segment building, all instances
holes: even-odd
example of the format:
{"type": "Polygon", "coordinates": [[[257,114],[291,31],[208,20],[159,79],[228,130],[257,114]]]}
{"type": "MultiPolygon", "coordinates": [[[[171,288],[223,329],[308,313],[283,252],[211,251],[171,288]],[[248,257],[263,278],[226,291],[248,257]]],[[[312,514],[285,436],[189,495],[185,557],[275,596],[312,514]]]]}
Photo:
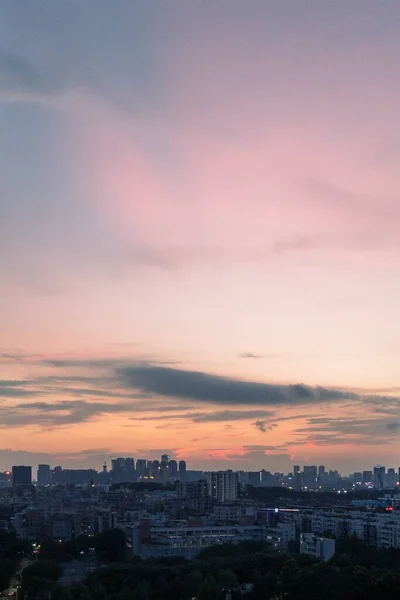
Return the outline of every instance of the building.
{"type": "Polygon", "coordinates": [[[249,472],[248,475],[248,485],[254,486],[255,487],[259,487],[261,484],[261,474],[260,470],[255,472],[249,472]]]}
{"type": "Polygon", "coordinates": [[[17,486],[32,485],[32,466],[12,466],[12,482],[13,486],[17,486]]]}
{"type": "Polygon", "coordinates": [[[382,489],[385,487],[386,481],[386,470],[384,466],[375,466],[373,470],[373,484],[374,488],[378,489],[382,489]]]}
{"type": "Polygon", "coordinates": [[[175,481],[178,477],[178,465],[176,461],[174,460],[170,460],[169,463],[169,475],[171,479],[175,481]]]}
{"type": "Polygon", "coordinates": [[[303,484],[304,488],[309,489],[315,489],[317,486],[317,479],[318,473],[317,466],[309,466],[305,465],[303,468],[303,484]]]}
{"type": "Polygon", "coordinates": [[[178,481],[177,491],[178,497],[182,501],[182,505],[195,510],[203,514],[209,511],[212,505],[212,500],[208,492],[208,485],[206,480],[200,480],[196,481],[178,481]]]}
{"type": "Polygon", "coordinates": [[[219,502],[236,501],[238,497],[239,487],[239,478],[238,473],[231,470],[226,471],[212,472],[206,473],[206,478],[208,485],[208,495],[219,502]]]}
{"type": "Polygon", "coordinates": [[[49,486],[51,483],[51,473],[50,466],[45,464],[40,464],[38,465],[37,476],[37,485],[40,486],[49,486]]]}
{"type": "Polygon", "coordinates": [[[373,472],[371,471],[363,471],[362,476],[362,480],[363,484],[368,485],[372,484],[373,478],[373,472]]]}
{"type": "Polygon", "coordinates": [[[273,487],[277,486],[277,479],[276,475],[270,472],[263,469],[261,472],[260,476],[261,482],[260,480],[260,485],[264,487],[273,487]]]}
{"type": "Polygon", "coordinates": [[[147,460],[143,459],[138,459],[136,462],[136,475],[138,479],[147,476],[148,472],[147,467],[147,460]]]}
{"type": "Polygon", "coordinates": [[[386,483],[386,487],[390,488],[394,488],[396,485],[396,473],[394,468],[389,468],[387,472],[386,483]]]}
{"type": "Polygon", "coordinates": [[[160,463],[158,460],[154,460],[150,462],[149,469],[149,476],[155,480],[158,480],[160,475],[160,463]]]}
{"type": "Polygon", "coordinates": [[[186,467],[186,463],[184,460],[180,460],[182,461],[179,461],[179,477],[181,481],[187,480],[186,479],[187,470],[186,467]]]}
{"type": "Polygon", "coordinates": [[[178,522],[165,526],[152,526],[145,528],[142,523],[125,525],[126,544],[128,549],[133,555],[137,554],[145,558],[168,556],[183,556],[189,559],[193,558],[203,549],[213,545],[227,543],[236,544],[246,540],[265,541],[273,550],[280,551],[286,549],[289,541],[295,539],[295,528],[294,523],[281,523],[276,527],[272,527],[256,525],[212,525],[191,527],[178,522]]]}
{"type": "Polygon", "coordinates": [[[178,482],[177,488],[177,492],[178,498],[189,498],[196,499],[205,497],[209,496],[208,489],[208,485],[206,480],[200,480],[198,481],[188,481],[178,482]]]}
{"type": "Polygon", "coordinates": [[[125,460],[125,468],[128,473],[132,474],[135,470],[135,462],[133,457],[127,457],[125,460]]]}
{"type": "Polygon", "coordinates": [[[335,552],[335,540],[316,536],[312,533],[304,533],[300,535],[300,554],[306,554],[326,561],[330,559],[334,556],[335,552]]]}

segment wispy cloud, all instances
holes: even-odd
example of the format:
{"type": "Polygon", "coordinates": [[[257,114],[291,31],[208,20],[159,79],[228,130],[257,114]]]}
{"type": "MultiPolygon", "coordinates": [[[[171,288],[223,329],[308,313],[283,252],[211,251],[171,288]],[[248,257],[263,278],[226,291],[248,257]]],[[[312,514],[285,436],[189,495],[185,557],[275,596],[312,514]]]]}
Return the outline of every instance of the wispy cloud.
{"type": "Polygon", "coordinates": [[[265,420],[257,420],[253,425],[263,433],[266,433],[267,431],[271,431],[278,426],[277,425],[276,423],[269,423],[265,420]]]}
{"type": "Polygon", "coordinates": [[[41,67],[37,66],[27,58],[11,52],[3,48],[0,48],[0,100],[26,99],[27,98],[38,99],[58,94],[64,89],[60,79],[56,73],[47,72],[41,67]]]}
{"type": "Polygon", "coordinates": [[[350,399],[355,400],[363,399],[353,392],[348,392],[344,390],[307,386],[303,384],[285,385],[279,385],[241,380],[209,374],[204,372],[184,370],[149,364],[134,364],[116,370],[122,385],[127,386],[160,396],[189,399],[200,402],[235,405],[287,406],[309,404],[325,402],[336,402],[350,399]]]}

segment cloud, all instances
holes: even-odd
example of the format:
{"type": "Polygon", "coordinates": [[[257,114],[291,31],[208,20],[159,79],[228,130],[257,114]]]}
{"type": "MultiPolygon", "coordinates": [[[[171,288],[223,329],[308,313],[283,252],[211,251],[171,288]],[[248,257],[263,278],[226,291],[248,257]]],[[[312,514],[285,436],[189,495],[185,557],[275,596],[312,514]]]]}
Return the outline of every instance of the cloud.
{"type": "Polygon", "coordinates": [[[249,462],[259,461],[259,468],[266,468],[266,461],[268,457],[286,462],[289,460],[289,455],[285,452],[286,448],[285,446],[246,445],[233,448],[213,448],[205,450],[210,458],[217,459],[231,460],[249,462]]]}
{"type": "Polygon", "coordinates": [[[249,359],[259,359],[263,358],[263,355],[250,352],[245,352],[238,355],[240,358],[249,359]]]}
{"type": "Polygon", "coordinates": [[[275,414],[271,411],[261,410],[248,410],[244,411],[236,410],[227,410],[211,412],[190,412],[193,407],[188,407],[171,406],[162,408],[164,407],[153,408],[153,415],[142,417],[130,417],[134,420],[148,421],[161,420],[190,420],[194,423],[219,422],[241,420],[247,420],[253,418],[271,416],[275,414]],[[189,412],[178,412],[180,413],[161,415],[157,412],[172,411],[179,408],[189,410],[189,412]]]}
{"type": "Polygon", "coordinates": [[[397,422],[389,421],[385,418],[372,416],[367,418],[354,416],[353,418],[345,417],[336,417],[311,417],[307,420],[308,426],[294,429],[294,433],[299,439],[292,441],[289,445],[304,445],[311,444],[319,446],[324,445],[344,445],[348,444],[367,445],[376,445],[385,444],[393,442],[395,438],[388,436],[388,431],[394,433],[397,431],[397,422]]]}
{"type": "Polygon", "coordinates": [[[63,88],[59,79],[54,74],[46,73],[44,70],[37,67],[28,59],[8,51],[4,49],[0,49],[0,98],[8,100],[28,97],[35,98],[44,97],[60,93],[63,88]]]}
{"type": "Polygon", "coordinates": [[[213,422],[226,421],[243,420],[248,419],[255,418],[259,416],[269,416],[273,414],[271,411],[254,410],[246,411],[224,410],[226,411],[219,411],[212,413],[199,414],[191,419],[195,422],[213,422]]]}
{"type": "Polygon", "coordinates": [[[287,406],[328,402],[336,402],[350,399],[362,400],[357,394],[337,389],[328,389],[321,387],[311,387],[303,384],[283,385],[246,381],[195,371],[190,371],[151,364],[140,363],[116,369],[122,386],[130,386],[143,392],[168,397],[189,399],[195,401],[201,402],[234,405],[287,406]]]}
{"type": "Polygon", "coordinates": [[[109,403],[103,402],[90,402],[83,400],[63,400],[56,402],[38,402],[22,403],[11,406],[1,406],[0,411],[0,427],[22,427],[27,425],[49,429],[86,422],[106,415],[143,412],[149,411],[166,412],[177,409],[175,406],[160,406],[156,402],[149,406],[140,402],[109,403]]]}
{"type": "Polygon", "coordinates": [[[387,423],[385,427],[388,431],[397,432],[400,430],[400,424],[398,421],[395,421],[387,423]]]}
{"type": "Polygon", "coordinates": [[[253,425],[262,432],[265,433],[265,432],[270,431],[277,427],[277,423],[272,423],[268,424],[268,422],[264,420],[257,420],[253,425]]]}
{"type": "Polygon", "coordinates": [[[36,390],[28,389],[22,386],[26,385],[26,380],[0,380],[0,398],[12,398],[37,396],[40,393],[36,390]]]}
{"type": "Polygon", "coordinates": [[[18,398],[37,398],[39,402],[23,402],[14,405],[4,404],[0,411],[2,426],[17,427],[28,425],[47,429],[85,422],[112,414],[126,414],[134,421],[192,422],[196,424],[251,420],[254,427],[264,433],[273,429],[282,421],[294,419],[307,419],[307,425],[293,432],[297,445],[312,438],[322,443],[315,435],[357,436],[364,443],[373,437],[382,438],[390,416],[396,416],[399,399],[395,397],[375,396],[345,390],[300,384],[279,384],[250,381],[179,368],[171,361],[154,362],[115,356],[103,356],[99,358],[73,358],[35,359],[32,364],[65,371],[61,374],[51,372],[46,376],[24,379],[0,380],[0,394],[6,401],[18,398]],[[346,418],[314,417],[308,414],[286,415],[280,416],[276,408],[296,408],[300,406],[342,405],[349,402],[351,411],[366,406],[378,412],[382,406],[387,414],[365,418],[346,418]]]}

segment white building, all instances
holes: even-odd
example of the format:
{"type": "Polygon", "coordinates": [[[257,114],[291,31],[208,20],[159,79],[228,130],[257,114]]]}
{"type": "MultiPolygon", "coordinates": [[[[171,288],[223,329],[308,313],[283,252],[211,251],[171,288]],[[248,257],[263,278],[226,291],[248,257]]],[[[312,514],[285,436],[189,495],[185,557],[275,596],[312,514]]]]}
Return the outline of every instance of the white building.
{"type": "Polygon", "coordinates": [[[295,539],[295,523],[280,523],[275,528],[261,525],[207,525],[195,527],[177,523],[172,523],[168,526],[151,526],[148,532],[148,537],[141,542],[140,535],[140,527],[136,524],[126,524],[125,529],[127,547],[133,555],[137,554],[145,558],[159,556],[179,555],[188,558],[193,558],[203,549],[213,545],[227,543],[236,544],[248,540],[265,541],[273,550],[280,551],[286,549],[289,541],[295,539]]]}
{"type": "Polygon", "coordinates": [[[229,502],[236,501],[238,497],[239,487],[239,477],[238,473],[231,470],[226,471],[210,472],[205,474],[208,485],[208,492],[210,497],[222,502],[229,502]]]}
{"type": "Polygon", "coordinates": [[[323,560],[326,561],[330,559],[334,556],[335,552],[335,540],[333,539],[318,537],[311,533],[305,533],[300,535],[300,554],[310,555],[323,560]]]}

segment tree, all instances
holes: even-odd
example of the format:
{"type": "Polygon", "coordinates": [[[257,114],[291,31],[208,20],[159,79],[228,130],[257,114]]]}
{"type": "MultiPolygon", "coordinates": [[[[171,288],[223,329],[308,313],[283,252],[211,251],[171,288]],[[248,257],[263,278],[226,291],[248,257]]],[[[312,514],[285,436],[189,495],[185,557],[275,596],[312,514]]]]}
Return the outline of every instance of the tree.
{"type": "Polygon", "coordinates": [[[285,593],[290,594],[296,585],[296,581],[299,571],[298,565],[294,559],[288,559],[282,568],[279,576],[279,580],[277,588],[277,592],[285,594],[285,593]]]}
{"type": "Polygon", "coordinates": [[[198,600],[222,600],[222,590],[216,582],[214,577],[210,572],[205,579],[199,591],[197,596],[198,600]]]}
{"type": "Polygon", "coordinates": [[[59,579],[62,573],[62,569],[60,565],[55,561],[49,560],[38,560],[33,563],[24,569],[22,573],[22,585],[24,586],[29,585],[29,581],[34,578],[41,578],[41,579],[55,582],[59,579]]]}
{"type": "Polygon", "coordinates": [[[199,570],[193,570],[188,573],[184,579],[183,584],[184,590],[189,598],[197,596],[198,593],[202,585],[203,581],[203,573],[199,570]]]}
{"type": "Polygon", "coordinates": [[[219,572],[218,578],[218,582],[219,586],[223,589],[236,589],[238,586],[238,581],[236,575],[232,570],[228,568],[219,572]]]}
{"type": "Polygon", "coordinates": [[[51,600],[75,600],[75,599],[72,593],[68,588],[63,588],[59,587],[54,589],[53,594],[52,592],[51,600]]]}
{"type": "Polygon", "coordinates": [[[98,583],[92,588],[91,593],[91,599],[94,600],[108,600],[108,595],[104,586],[98,583]]]}
{"type": "Polygon", "coordinates": [[[270,571],[263,575],[262,575],[255,581],[252,596],[253,600],[263,600],[271,597],[275,589],[277,584],[278,578],[275,574],[270,571]]]}
{"type": "Polygon", "coordinates": [[[132,600],[150,600],[150,594],[148,588],[145,584],[141,583],[135,587],[135,588],[132,595],[131,596],[132,600]]]}

